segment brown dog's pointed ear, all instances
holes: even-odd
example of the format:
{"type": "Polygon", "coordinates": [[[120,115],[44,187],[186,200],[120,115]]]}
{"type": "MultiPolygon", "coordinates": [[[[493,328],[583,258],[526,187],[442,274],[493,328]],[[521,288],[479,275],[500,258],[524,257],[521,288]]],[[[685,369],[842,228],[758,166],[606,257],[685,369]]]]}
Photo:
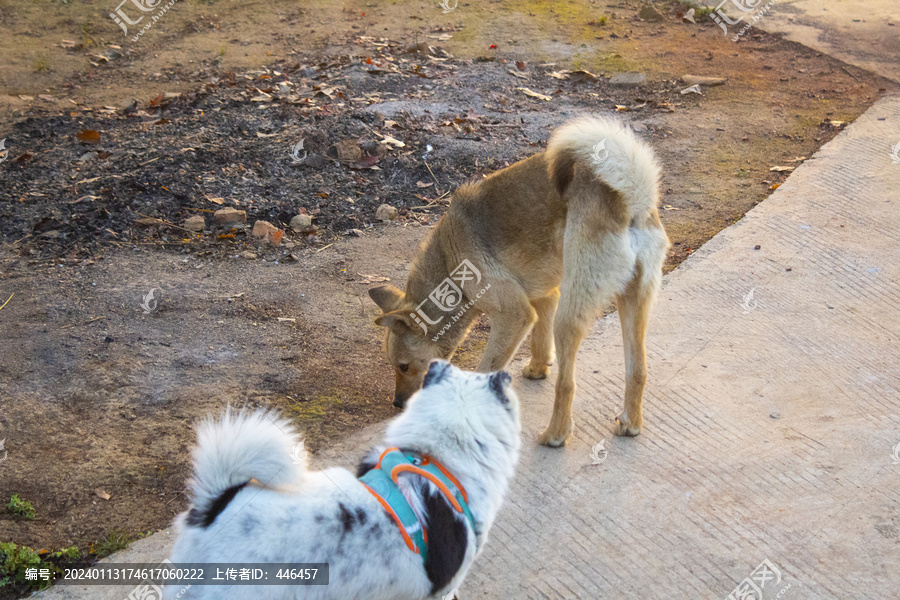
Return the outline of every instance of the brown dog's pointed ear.
{"type": "Polygon", "coordinates": [[[401,311],[395,311],[380,316],[374,321],[377,325],[390,328],[392,330],[396,333],[400,334],[412,328],[412,322],[407,314],[406,314],[401,311]]]}
{"type": "Polygon", "coordinates": [[[401,290],[391,285],[385,285],[369,289],[369,294],[372,299],[384,313],[388,313],[397,309],[402,301],[405,295],[401,290]]]}

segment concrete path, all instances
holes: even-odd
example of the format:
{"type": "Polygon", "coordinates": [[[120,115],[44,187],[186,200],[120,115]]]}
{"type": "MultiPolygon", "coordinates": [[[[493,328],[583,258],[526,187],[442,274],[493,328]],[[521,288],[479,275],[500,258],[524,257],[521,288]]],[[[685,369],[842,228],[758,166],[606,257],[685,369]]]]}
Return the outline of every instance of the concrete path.
{"type": "MultiPolygon", "coordinates": [[[[462,589],[463,598],[725,598],[752,573],[765,598],[897,598],[900,578],[900,225],[900,167],[888,154],[900,137],[900,97],[881,101],[797,170],[774,194],[735,225],[723,231],[666,278],[649,331],[650,378],[645,401],[645,432],[638,439],[612,437],[610,419],[618,412],[623,385],[623,358],[617,315],[601,320],[580,353],[575,437],[563,451],[539,447],[533,442],[549,415],[553,384],[515,379],[522,399],[526,441],[519,474],[483,555],[462,589]]],[[[354,465],[361,451],[380,437],[381,424],[318,457],[316,463],[354,465]]],[[[113,557],[116,562],[149,562],[164,559],[173,540],[163,531],[113,557]]],[[[55,587],[42,598],[122,599],[127,589],[55,587]]]]}
{"type": "MultiPolygon", "coordinates": [[[[823,52],[848,63],[872,71],[900,83],[900,2],[890,0],[776,0],[771,11],[755,25],[767,31],[782,33],[786,38],[823,52]]],[[[731,7],[732,17],[738,13],[731,7]]]]}
{"type": "MultiPolygon", "coordinates": [[[[562,452],[526,445],[520,473],[485,554],[462,590],[474,598],[724,598],[766,558],[777,569],[781,582],[767,581],[763,598],[791,598],[898,598],[900,577],[900,182],[900,164],[891,164],[890,147],[900,141],[900,98],[881,101],[797,170],[772,196],[710,242],[667,277],[648,334],[651,371],[645,402],[645,433],[634,440],[612,437],[609,419],[618,412],[624,381],[619,322],[614,314],[602,321],[580,354],[576,439],[562,452]],[[603,463],[592,465],[592,447],[604,441],[603,463]]],[[[548,416],[552,384],[519,381],[527,419],[526,437],[534,439],[548,416]]]]}

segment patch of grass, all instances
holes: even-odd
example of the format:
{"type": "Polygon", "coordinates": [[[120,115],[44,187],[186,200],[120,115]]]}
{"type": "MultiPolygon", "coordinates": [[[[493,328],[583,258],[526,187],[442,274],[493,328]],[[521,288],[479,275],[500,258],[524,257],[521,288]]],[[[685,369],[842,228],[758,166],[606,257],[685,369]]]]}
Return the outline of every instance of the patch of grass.
{"type": "Polygon", "coordinates": [[[126,548],[126,547],[135,540],[126,532],[117,529],[113,529],[108,533],[106,538],[97,543],[94,548],[96,555],[100,558],[106,557],[113,553],[126,548]]]}
{"type": "Polygon", "coordinates": [[[227,52],[227,46],[223,46],[218,47],[217,53],[217,57],[221,58],[225,56],[227,52]]]}
{"type": "Polygon", "coordinates": [[[41,562],[40,556],[32,549],[26,546],[18,546],[11,542],[1,542],[0,547],[0,588],[26,582],[30,584],[35,583],[26,579],[26,569],[39,567],[41,562]]]}
{"type": "Polygon", "coordinates": [[[316,398],[308,401],[293,402],[289,408],[296,413],[296,419],[301,420],[311,420],[320,419],[325,417],[329,408],[342,404],[341,398],[336,395],[330,395],[324,394],[316,398]]]}
{"type": "Polygon", "coordinates": [[[708,7],[698,7],[695,9],[695,13],[694,17],[696,22],[700,23],[704,22],[709,21],[709,16],[717,9],[706,6],[708,7]]]}
{"type": "Polygon", "coordinates": [[[14,494],[7,505],[8,511],[17,517],[25,519],[32,520],[36,518],[36,512],[33,505],[29,501],[22,499],[17,495],[14,494]]]}
{"type": "Polygon", "coordinates": [[[70,546],[70,547],[62,549],[56,552],[50,554],[50,557],[60,559],[67,561],[73,561],[79,559],[82,555],[80,549],[76,546],[70,546]]]}
{"type": "Polygon", "coordinates": [[[49,72],[50,70],[50,65],[49,60],[45,57],[40,57],[34,62],[33,66],[33,70],[38,73],[49,72]]]}
{"type": "Polygon", "coordinates": [[[38,590],[48,587],[54,577],[62,574],[62,569],[57,565],[69,563],[79,560],[83,555],[76,545],[50,553],[43,550],[39,552],[27,546],[19,546],[11,542],[0,542],[0,588],[18,586],[20,591],[29,589],[38,590]],[[50,573],[51,579],[27,579],[27,569],[45,569],[50,573]]]}
{"type": "Polygon", "coordinates": [[[89,47],[95,45],[95,42],[93,37],[94,31],[93,23],[90,21],[84,21],[81,25],[81,35],[80,35],[82,44],[86,47],[89,47]]]}

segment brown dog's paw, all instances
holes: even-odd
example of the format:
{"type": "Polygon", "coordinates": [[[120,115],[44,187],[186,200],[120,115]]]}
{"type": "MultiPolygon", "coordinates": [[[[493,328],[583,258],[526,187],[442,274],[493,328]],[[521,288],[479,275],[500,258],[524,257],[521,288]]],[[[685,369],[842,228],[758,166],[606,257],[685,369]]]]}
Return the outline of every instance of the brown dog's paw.
{"type": "Polygon", "coordinates": [[[549,365],[535,366],[530,363],[523,368],[523,377],[534,380],[539,380],[547,378],[549,373],[550,368],[549,365]]]}
{"type": "Polygon", "coordinates": [[[616,419],[614,431],[617,436],[622,436],[633,437],[639,435],[642,429],[641,423],[636,425],[629,423],[624,413],[619,415],[616,419]]]}
{"type": "Polygon", "coordinates": [[[541,433],[538,439],[539,444],[550,447],[556,448],[564,446],[574,431],[574,422],[570,419],[567,427],[562,431],[557,431],[549,427],[541,433]]]}

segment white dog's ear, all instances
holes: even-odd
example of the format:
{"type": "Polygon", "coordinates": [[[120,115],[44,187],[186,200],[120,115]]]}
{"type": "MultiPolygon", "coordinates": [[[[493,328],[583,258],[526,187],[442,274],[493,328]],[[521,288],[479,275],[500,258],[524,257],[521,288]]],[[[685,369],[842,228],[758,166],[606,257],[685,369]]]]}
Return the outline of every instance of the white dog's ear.
{"type": "Polygon", "coordinates": [[[386,285],[369,289],[369,295],[376,304],[384,313],[388,313],[397,309],[400,305],[406,294],[396,287],[390,285],[386,285]]]}
{"type": "Polygon", "coordinates": [[[398,334],[402,334],[406,331],[412,329],[412,323],[408,315],[402,311],[394,311],[380,316],[375,319],[375,323],[380,326],[387,327],[398,334]]]}
{"type": "Polygon", "coordinates": [[[431,361],[423,381],[423,388],[439,383],[441,381],[452,372],[453,366],[447,361],[439,359],[436,359],[431,361]]]}
{"type": "Polygon", "coordinates": [[[511,376],[505,371],[498,371],[490,375],[490,388],[502,403],[508,403],[507,390],[509,389],[511,382],[511,376]]]}

